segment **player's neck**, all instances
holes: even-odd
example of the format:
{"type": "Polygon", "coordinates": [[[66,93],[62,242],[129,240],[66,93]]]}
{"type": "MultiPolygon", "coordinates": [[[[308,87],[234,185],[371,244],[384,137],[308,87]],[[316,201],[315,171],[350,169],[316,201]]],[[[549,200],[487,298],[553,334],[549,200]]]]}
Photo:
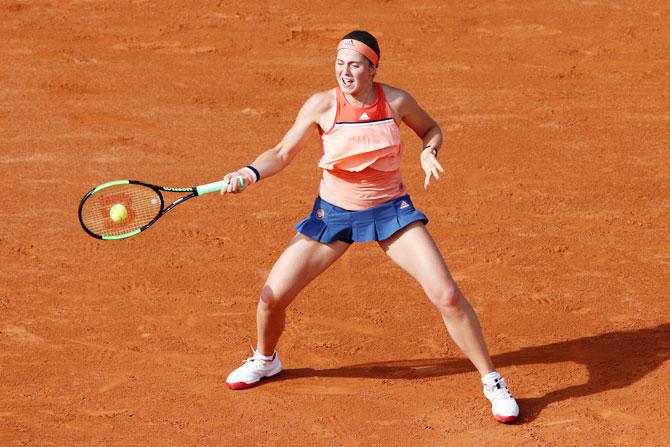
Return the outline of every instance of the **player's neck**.
{"type": "Polygon", "coordinates": [[[374,87],[374,83],[370,82],[366,87],[359,92],[351,95],[345,93],[345,97],[349,103],[353,106],[357,108],[361,108],[369,106],[374,104],[377,99],[377,95],[374,87]]]}

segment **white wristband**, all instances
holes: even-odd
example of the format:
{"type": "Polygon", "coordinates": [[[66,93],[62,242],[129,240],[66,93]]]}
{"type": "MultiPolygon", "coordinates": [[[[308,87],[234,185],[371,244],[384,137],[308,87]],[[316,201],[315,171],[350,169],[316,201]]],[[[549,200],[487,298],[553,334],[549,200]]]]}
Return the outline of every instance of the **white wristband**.
{"type": "Polygon", "coordinates": [[[259,181],[259,179],[258,172],[248,166],[247,166],[237,171],[239,172],[243,172],[246,174],[248,174],[244,176],[247,177],[251,180],[251,183],[255,183],[259,181]]]}

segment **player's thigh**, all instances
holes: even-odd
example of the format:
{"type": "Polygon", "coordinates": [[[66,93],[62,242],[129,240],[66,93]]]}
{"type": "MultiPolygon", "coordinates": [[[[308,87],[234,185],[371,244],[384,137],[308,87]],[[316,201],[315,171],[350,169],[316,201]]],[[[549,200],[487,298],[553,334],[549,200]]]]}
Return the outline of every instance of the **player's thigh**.
{"type": "Polygon", "coordinates": [[[456,287],[446,264],[437,246],[422,222],[414,222],[396,233],[390,238],[379,242],[380,246],[391,259],[418,281],[427,292],[438,292],[446,287],[456,287]]]}
{"type": "Polygon", "coordinates": [[[276,300],[291,299],[311,281],[336,261],[348,248],[350,244],[340,241],[326,244],[312,239],[299,233],[291,240],[288,246],[275,263],[266,281],[264,295],[271,294],[267,298],[276,300]]]}

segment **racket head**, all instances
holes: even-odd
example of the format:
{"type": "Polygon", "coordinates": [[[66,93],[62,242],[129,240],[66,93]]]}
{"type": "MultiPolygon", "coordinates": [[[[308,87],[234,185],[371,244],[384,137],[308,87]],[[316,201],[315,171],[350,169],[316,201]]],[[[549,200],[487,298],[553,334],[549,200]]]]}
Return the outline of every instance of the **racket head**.
{"type": "Polygon", "coordinates": [[[82,198],[79,208],[79,220],[84,230],[90,235],[96,238],[106,240],[124,239],[138,234],[156,221],[164,212],[164,199],[158,187],[141,182],[130,180],[117,180],[102,184],[92,189],[82,198]],[[111,207],[118,204],[123,205],[127,211],[127,217],[119,222],[113,221],[110,212],[111,207]]]}

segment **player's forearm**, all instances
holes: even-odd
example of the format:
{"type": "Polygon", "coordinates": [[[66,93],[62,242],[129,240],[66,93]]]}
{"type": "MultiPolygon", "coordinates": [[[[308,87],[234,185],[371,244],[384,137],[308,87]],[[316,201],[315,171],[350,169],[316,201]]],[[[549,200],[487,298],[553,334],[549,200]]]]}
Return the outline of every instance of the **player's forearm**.
{"type": "Polygon", "coordinates": [[[442,146],[443,138],[441,128],[436,124],[426,131],[422,137],[423,145],[424,148],[430,147],[432,151],[434,149],[438,152],[442,146]]]}
{"type": "Polygon", "coordinates": [[[292,158],[289,153],[282,151],[280,147],[275,147],[262,153],[255,159],[251,165],[257,170],[260,175],[260,178],[265,179],[278,173],[291,163],[292,158]]]}
{"type": "Polygon", "coordinates": [[[246,187],[259,181],[268,178],[284,169],[290,163],[291,158],[282,153],[280,146],[267,150],[260,154],[251,164],[229,173],[223,178],[229,181],[228,185],[222,193],[239,193],[246,189],[246,187]],[[232,179],[238,178],[237,181],[232,179]]]}
{"type": "Polygon", "coordinates": [[[310,120],[303,119],[302,121],[298,120],[280,142],[274,147],[263,152],[250,164],[231,175],[240,175],[246,180],[246,184],[251,184],[263,179],[273,176],[282,170],[288,165],[301,149],[311,134],[310,130],[314,128],[315,124],[310,120]]]}

